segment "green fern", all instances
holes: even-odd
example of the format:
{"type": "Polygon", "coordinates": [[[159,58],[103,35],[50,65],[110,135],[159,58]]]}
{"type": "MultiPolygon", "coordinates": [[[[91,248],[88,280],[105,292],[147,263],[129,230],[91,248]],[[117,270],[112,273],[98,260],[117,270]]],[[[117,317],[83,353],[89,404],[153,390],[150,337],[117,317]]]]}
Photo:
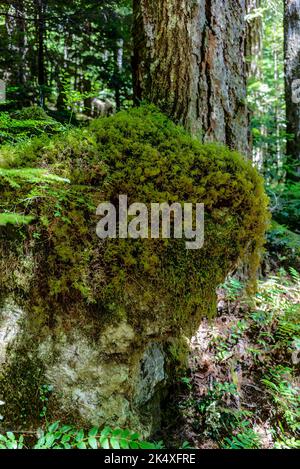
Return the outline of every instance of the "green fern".
{"type": "Polygon", "coordinates": [[[36,183],[44,183],[42,182],[52,183],[61,182],[66,183],[70,183],[70,180],[65,178],[60,177],[45,170],[36,168],[9,169],[0,168],[0,178],[2,178],[13,188],[19,188],[22,182],[25,182],[33,184],[36,183]]]}
{"type": "Polygon", "coordinates": [[[243,422],[237,434],[225,438],[221,446],[225,449],[261,449],[261,443],[259,435],[251,428],[249,426],[249,422],[243,422]]]}
{"type": "MultiPolygon", "coordinates": [[[[106,427],[101,430],[97,427],[94,427],[88,431],[81,429],[77,429],[71,426],[66,425],[60,426],[60,422],[58,421],[50,425],[45,432],[41,431],[37,439],[32,448],[37,450],[44,449],[136,449],[160,449],[164,448],[163,442],[153,442],[143,441],[140,435],[129,430],[119,429],[113,429],[106,427]]],[[[8,432],[4,435],[0,435],[0,449],[20,449],[26,446],[26,432],[17,439],[13,432],[8,432]]]]}
{"type": "Polygon", "coordinates": [[[31,223],[35,218],[34,216],[19,214],[18,213],[4,212],[5,213],[0,213],[0,226],[5,226],[9,224],[23,226],[21,225],[26,225],[31,223]]]}
{"type": "Polygon", "coordinates": [[[297,270],[292,267],[290,267],[289,270],[290,274],[292,278],[295,283],[300,283],[300,274],[297,270]]]}
{"type": "Polygon", "coordinates": [[[296,386],[294,381],[293,370],[292,368],[282,366],[281,364],[270,369],[268,375],[261,380],[274,402],[279,426],[284,431],[282,427],[282,421],[293,434],[300,430],[300,398],[299,391],[296,386]]]}

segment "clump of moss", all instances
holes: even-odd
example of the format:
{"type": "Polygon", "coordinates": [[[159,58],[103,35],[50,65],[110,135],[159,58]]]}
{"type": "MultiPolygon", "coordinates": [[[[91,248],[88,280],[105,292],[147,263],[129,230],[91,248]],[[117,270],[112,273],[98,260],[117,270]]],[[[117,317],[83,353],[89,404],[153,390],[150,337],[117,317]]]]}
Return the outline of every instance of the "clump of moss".
{"type": "Polygon", "coordinates": [[[12,118],[19,120],[29,120],[31,119],[39,121],[50,121],[52,120],[48,115],[44,109],[38,106],[32,106],[30,107],[26,107],[19,110],[14,111],[10,114],[12,118]]]}
{"type": "Polygon", "coordinates": [[[10,364],[2,369],[0,375],[0,389],[1,399],[5,404],[4,408],[6,419],[17,431],[19,424],[22,429],[35,424],[36,426],[40,423],[39,419],[43,404],[40,398],[41,388],[44,377],[43,372],[44,372],[42,363],[33,352],[33,345],[29,352],[24,346],[20,346],[14,352],[18,358],[10,364]]]}
{"type": "MultiPolygon", "coordinates": [[[[32,315],[41,315],[48,324],[54,314],[68,314],[78,308],[98,319],[124,317],[137,328],[147,319],[160,321],[175,331],[196,325],[202,315],[209,315],[214,308],[216,288],[241,259],[248,259],[253,277],[258,265],[268,219],[267,202],[261,178],[249,162],[237,153],[217,144],[202,144],[188,135],[182,128],[175,125],[152,106],[145,106],[110,117],[93,121],[88,128],[70,131],[60,136],[34,140],[26,145],[3,148],[0,153],[0,164],[5,170],[5,178],[0,173],[1,213],[16,211],[23,216],[33,216],[35,221],[22,229],[25,234],[24,252],[33,252],[36,259],[35,272],[30,278],[30,294],[23,293],[32,315]],[[205,242],[202,250],[186,251],[184,240],[115,240],[100,241],[96,235],[96,207],[103,201],[116,201],[119,194],[128,194],[128,202],[185,202],[205,204],[205,242]],[[28,172],[28,168],[59,176],[34,180],[27,177],[20,183],[22,171],[28,172]]],[[[13,272],[9,280],[6,275],[6,288],[13,289],[14,277],[13,272]]],[[[0,241],[3,250],[7,248],[4,235],[0,241]]]]}

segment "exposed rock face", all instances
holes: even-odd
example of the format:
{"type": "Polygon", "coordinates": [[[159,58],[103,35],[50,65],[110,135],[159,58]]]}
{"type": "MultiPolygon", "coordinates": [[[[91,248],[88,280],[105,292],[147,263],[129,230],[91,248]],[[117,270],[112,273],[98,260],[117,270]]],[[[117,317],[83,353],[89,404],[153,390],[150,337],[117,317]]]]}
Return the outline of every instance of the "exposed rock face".
{"type": "Polygon", "coordinates": [[[139,378],[136,384],[136,388],[134,400],[136,404],[141,405],[146,404],[155,393],[156,386],[160,383],[164,381],[166,377],[165,372],[165,355],[162,347],[156,343],[150,343],[144,353],[140,363],[139,378]]]}
{"type": "MultiPolygon", "coordinates": [[[[0,369],[4,376],[8,371],[8,379],[12,381],[7,390],[16,385],[20,385],[19,378],[11,375],[10,367],[17,360],[20,366],[25,366],[31,361],[29,368],[42,365],[39,371],[42,380],[39,385],[55,390],[55,416],[68,416],[72,420],[76,419],[87,425],[100,425],[129,426],[138,430],[143,434],[147,435],[160,425],[160,412],[157,401],[159,386],[166,382],[165,361],[165,352],[158,342],[150,341],[144,350],[135,347],[139,341],[132,327],[124,321],[114,327],[110,325],[104,329],[97,340],[89,338],[84,328],[75,326],[69,331],[64,330],[64,325],[54,328],[48,336],[32,336],[25,312],[15,304],[11,302],[3,305],[0,310],[0,369]],[[25,352],[25,363],[19,362],[19,354],[25,352]]],[[[1,395],[4,400],[4,408],[15,408],[16,402],[6,402],[10,397],[10,392],[1,395]]],[[[29,380],[25,385],[37,388],[37,383],[29,380]]],[[[39,407],[38,402],[31,403],[39,407]]]]}
{"type": "Polygon", "coordinates": [[[48,419],[89,426],[93,424],[128,427],[148,436],[159,425],[161,397],[177,370],[185,364],[186,338],[192,335],[203,316],[214,312],[216,287],[237,264],[240,258],[247,258],[256,269],[266,224],[266,200],[261,179],[251,165],[238,154],[218,145],[202,145],[168,120],[153,107],[143,107],[93,122],[88,129],[75,131],[47,141],[35,140],[27,147],[3,149],[0,153],[0,188],[5,206],[12,207],[13,213],[0,214],[0,251],[0,400],[6,402],[1,411],[3,428],[27,429],[40,423],[40,413],[45,404],[45,392],[48,399],[48,419]],[[116,202],[118,194],[128,194],[129,202],[203,202],[206,207],[204,248],[197,250],[186,250],[185,239],[99,239],[96,234],[96,208],[102,200],[116,202]]]}
{"type": "Polygon", "coordinates": [[[15,305],[10,304],[6,304],[3,308],[0,309],[0,366],[5,364],[6,360],[7,350],[10,344],[14,342],[19,334],[21,325],[21,320],[24,316],[24,311],[23,311],[15,305]]]}

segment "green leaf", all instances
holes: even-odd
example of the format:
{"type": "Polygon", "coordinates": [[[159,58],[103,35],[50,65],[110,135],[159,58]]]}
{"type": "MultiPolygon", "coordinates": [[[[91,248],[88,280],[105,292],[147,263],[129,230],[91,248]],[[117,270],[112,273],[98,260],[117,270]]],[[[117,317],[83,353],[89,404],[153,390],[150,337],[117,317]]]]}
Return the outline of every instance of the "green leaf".
{"type": "Polygon", "coordinates": [[[138,444],[141,449],[155,449],[155,445],[153,443],[147,442],[139,442],[138,444]]]}
{"type": "Polygon", "coordinates": [[[22,449],[24,445],[23,446],[24,440],[24,438],[22,434],[19,438],[18,443],[18,449],[22,449]]]}
{"type": "Polygon", "coordinates": [[[15,437],[13,433],[11,432],[7,432],[6,434],[10,441],[15,441],[15,437]]]}
{"type": "Polygon", "coordinates": [[[64,435],[63,436],[61,440],[61,444],[62,442],[63,444],[69,441],[71,437],[71,435],[66,434],[64,435]]]}
{"type": "Polygon", "coordinates": [[[61,422],[57,421],[55,422],[48,427],[48,432],[51,433],[55,432],[58,429],[59,425],[59,423],[61,422]]]}
{"type": "Polygon", "coordinates": [[[131,441],[129,444],[131,449],[140,449],[140,447],[138,443],[134,441],[131,441]]]}
{"type": "Polygon", "coordinates": [[[110,441],[110,443],[113,449],[120,449],[120,446],[119,441],[116,437],[112,437],[110,441]]]}
{"type": "Polygon", "coordinates": [[[77,442],[83,440],[84,438],[84,432],[82,428],[77,434],[75,439],[76,439],[77,442]]]}
{"type": "Polygon", "coordinates": [[[121,449],[129,449],[129,443],[127,439],[121,438],[119,441],[121,449]]]}
{"type": "Polygon", "coordinates": [[[10,441],[8,439],[6,444],[8,449],[17,449],[17,442],[15,441],[10,441]]]}
{"type": "Polygon", "coordinates": [[[66,426],[62,426],[60,430],[62,432],[60,433],[65,433],[70,431],[72,428],[73,427],[69,426],[65,425],[66,426]]]}
{"type": "Polygon", "coordinates": [[[103,449],[110,449],[109,441],[107,437],[101,437],[100,440],[100,444],[103,449]]]}
{"type": "Polygon", "coordinates": [[[101,432],[101,436],[108,437],[112,432],[111,428],[109,427],[105,427],[101,432]]]}
{"type": "Polygon", "coordinates": [[[88,438],[88,442],[90,446],[92,449],[96,449],[98,448],[98,444],[96,438],[91,436],[88,438]]]}
{"type": "Polygon", "coordinates": [[[98,427],[94,427],[89,431],[88,436],[93,437],[94,437],[98,434],[99,430],[99,428],[98,427]]]}
{"type": "Polygon", "coordinates": [[[52,434],[48,433],[46,436],[46,438],[45,442],[46,446],[50,448],[53,444],[55,440],[55,436],[52,434]]]}
{"type": "Polygon", "coordinates": [[[82,441],[81,440],[78,444],[77,442],[77,448],[80,449],[87,449],[86,443],[82,441]]]}

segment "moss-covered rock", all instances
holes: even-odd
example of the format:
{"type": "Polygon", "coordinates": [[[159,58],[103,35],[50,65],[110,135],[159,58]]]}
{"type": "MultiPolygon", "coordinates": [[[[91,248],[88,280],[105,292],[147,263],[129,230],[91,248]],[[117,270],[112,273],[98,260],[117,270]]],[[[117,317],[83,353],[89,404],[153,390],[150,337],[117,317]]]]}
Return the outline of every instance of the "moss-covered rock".
{"type": "MultiPolygon", "coordinates": [[[[36,357],[43,362],[45,380],[53,385],[63,416],[77,413],[86,421],[94,420],[123,424],[128,420],[133,425],[142,425],[146,434],[151,426],[151,401],[157,405],[156,392],[166,380],[166,364],[182,359],[182,336],[191,336],[202,316],[214,314],[215,308],[215,289],[242,259],[248,263],[250,275],[254,278],[262,249],[267,220],[267,201],[260,176],[241,155],[217,144],[202,145],[152,107],[142,107],[108,118],[96,120],[86,129],[73,131],[51,139],[37,139],[17,147],[2,147],[0,154],[0,188],[1,192],[0,237],[1,264],[0,289],[3,298],[11,297],[26,313],[23,343],[27,344],[30,354],[32,340],[37,346],[36,357]],[[201,250],[186,250],[184,240],[116,239],[101,241],[96,235],[96,208],[102,200],[116,203],[119,194],[128,194],[128,202],[185,202],[205,204],[205,244],[201,250]],[[125,378],[119,382],[112,380],[111,374],[125,378]],[[10,220],[7,214],[13,214],[18,217],[10,220]]],[[[8,360],[4,376],[12,365],[8,360]]]]}

